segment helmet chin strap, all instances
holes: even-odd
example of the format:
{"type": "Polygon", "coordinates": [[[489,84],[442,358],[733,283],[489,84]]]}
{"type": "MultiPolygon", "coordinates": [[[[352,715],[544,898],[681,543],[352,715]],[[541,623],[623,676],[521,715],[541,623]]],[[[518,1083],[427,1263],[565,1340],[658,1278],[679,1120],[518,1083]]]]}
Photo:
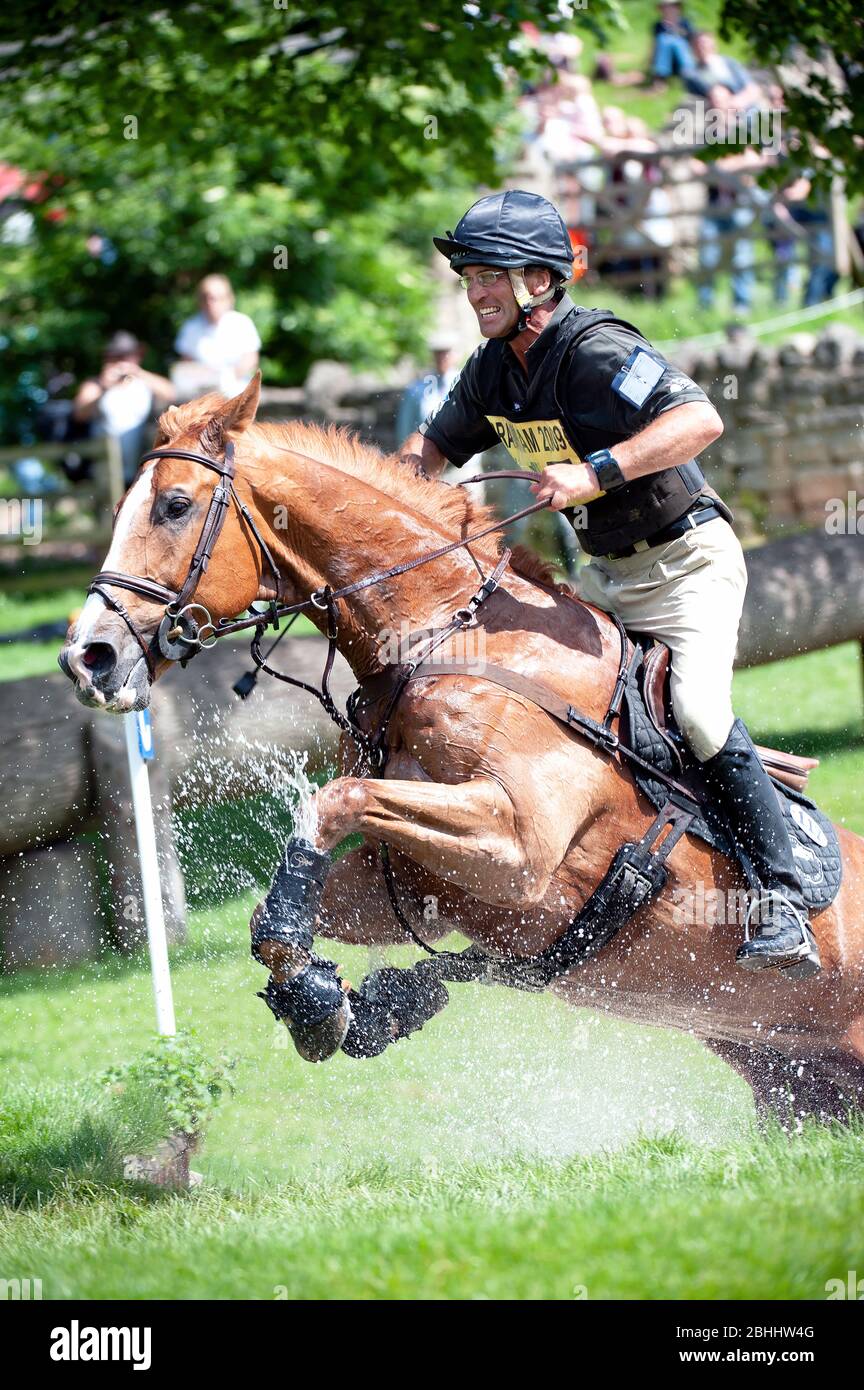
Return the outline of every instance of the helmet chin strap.
{"type": "Polygon", "coordinates": [[[554,283],[546,290],[533,296],[526,285],[522,268],[509,268],[507,274],[520,311],[516,326],[505,337],[505,341],[509,341],[520,334],[528,324],[533,309],[553,298],[560,298],[563,291],[563,285],[554,283]]]}

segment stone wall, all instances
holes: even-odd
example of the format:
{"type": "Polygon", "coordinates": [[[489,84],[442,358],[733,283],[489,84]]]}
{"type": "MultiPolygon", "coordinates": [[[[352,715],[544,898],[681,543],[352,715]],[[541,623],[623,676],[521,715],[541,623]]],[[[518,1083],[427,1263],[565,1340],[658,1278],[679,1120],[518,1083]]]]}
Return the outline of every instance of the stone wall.
{"type": "Polygon", "coordinates": [[[704,388],[724,420],[725,434],[701,457],[712,484],[735,508],[739,531],[773,535],[788,529],[824,525],[828,499],[845,499],[850,491],[864,498],[864,337],[847,325],[834,325],[818,336],[801,333],[779,347],[766,346],[747,336],[709,351],[696,348],[669,355],[704,388]]]}

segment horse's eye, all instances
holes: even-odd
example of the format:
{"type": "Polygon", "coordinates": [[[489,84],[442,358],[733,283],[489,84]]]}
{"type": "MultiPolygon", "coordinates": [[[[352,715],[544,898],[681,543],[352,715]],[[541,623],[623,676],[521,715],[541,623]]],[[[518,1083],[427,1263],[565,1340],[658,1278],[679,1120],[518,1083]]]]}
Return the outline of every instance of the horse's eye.
{"type": "Polygon", "coordinates": [[[165,515],[171,519],[177,519],[183,516],[188,510],[191,504],[190,500],[185,498],[174,498],[167,505],[165,515]]]}

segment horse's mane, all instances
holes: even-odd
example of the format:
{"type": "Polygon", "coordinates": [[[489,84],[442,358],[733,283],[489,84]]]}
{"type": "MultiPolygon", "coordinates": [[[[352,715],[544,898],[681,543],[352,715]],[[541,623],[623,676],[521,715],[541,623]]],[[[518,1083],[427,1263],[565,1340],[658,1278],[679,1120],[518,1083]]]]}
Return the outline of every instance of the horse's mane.
{"type": "MultiPolygon", "coordinates": [[[[255,422],[245,431],[251,440],[303,454],[358,478],[405,503],[456,536],[483,529],[498,519],[493,507],[476,503],[467,490],[413,474],[394,454],[388,455],[360,438],[348,427],[291,420],[284,422],[255,422]]],[[[159,418],[157,444],[163,444],[185,433],[200,433],[227,402],[219,393],[212,393],[188,403],[171,407],[159,418]]],[[[553,566],[541,560],[523,545],[514,546],[511,567],[524,577],[565,592],[569,587],[556,582],[553,566]]],[[[480,553],[488,547],[503,546],[494,533],[477,546],[480,553]]],[[[523,505],[530,505],[530,494],[523,505]]]]}

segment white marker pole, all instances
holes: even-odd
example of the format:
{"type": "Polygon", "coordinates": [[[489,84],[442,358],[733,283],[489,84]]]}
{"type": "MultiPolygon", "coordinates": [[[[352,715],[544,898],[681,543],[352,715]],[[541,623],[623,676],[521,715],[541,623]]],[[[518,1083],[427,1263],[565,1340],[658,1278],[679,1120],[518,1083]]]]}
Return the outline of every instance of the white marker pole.
{"type": "Polygon", "coordinates": [[[153,756],[152,727],[148,711],[123,715],[143,893],[144,907],[158,1030],[159,1034],[174,1036],[176,1028],[154,824],[147,763],[153,756]]]}

